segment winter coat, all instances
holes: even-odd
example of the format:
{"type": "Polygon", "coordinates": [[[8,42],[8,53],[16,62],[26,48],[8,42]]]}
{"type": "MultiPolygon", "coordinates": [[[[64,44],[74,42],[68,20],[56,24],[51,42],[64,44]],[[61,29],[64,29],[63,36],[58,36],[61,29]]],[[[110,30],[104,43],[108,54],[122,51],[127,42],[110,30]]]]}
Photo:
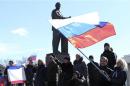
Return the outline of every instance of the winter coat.
{"type": "Polygon", "coordinates": [[[62,80],[67,80],[72,78],[73,74],[73,66],[71,62],[67,63],[62,63],[61,67],[62,69],[63,77],[64,79],[62,80]]]}
{"type": "Polygon", "coordinates": [[[29,84],[33,83],[33,80],[35,71],[35,67],[32,65],[28,64],[26,68],[25,69],[26,79],[27,83],[31,83],[29,84]]]}
{"type": "MultiPolygon", "coordinates": [[[[98,82],[98,77],[99,79],[98,74],[98,70],[94,67],[92,63],[91,62],[87,64],[88,68],[89,82],[90,86],[97,86],[98,82]]],[[[98,63],[97,63],[93,61],[94,64],[98,67],[99,67],[98,63]]]]}
{"type": "Polygon", "coordinates": [[[112,73],[111,81],[112,85],[110,86],[125,86],[125,84],[127,76],[126,72],[121,69],[122,68],[116,67],[114,70],[113,75],[112,73]]]}
{"type": "Polygon", "coordinates": [[[56,82],[56,73],[58,73],[58,67],[56,63],[56,62],[53,61],[49,63],[47,67],[47,80],[50,82],[56,82]]]}
{"type": "MultiPolygon", "coordinates": [[[[104,76],[100,73],[99,73],[98,86],[111,86],[111,84],[109,80],[104,76]]],[[[111,69],[106,66],[100,66],[100,70],[104,72],[104,74],[110,78],[113,71],[112,69],[111,69]]]]}
{"type": "Polygon", "coordinates": [[[45,86],[46,73],[46,69],[44,65],[38,65],[36,72],[35,81],[35,86],[45,86]]]}
{"type": "Polygon", "coordinates": [[[74,62],[74,71],[77,71],[87,79],[88,70],[86,65],[84,61],[83,62],[83,58],[81,58],[77,61],[76,59],[74,62]]]}

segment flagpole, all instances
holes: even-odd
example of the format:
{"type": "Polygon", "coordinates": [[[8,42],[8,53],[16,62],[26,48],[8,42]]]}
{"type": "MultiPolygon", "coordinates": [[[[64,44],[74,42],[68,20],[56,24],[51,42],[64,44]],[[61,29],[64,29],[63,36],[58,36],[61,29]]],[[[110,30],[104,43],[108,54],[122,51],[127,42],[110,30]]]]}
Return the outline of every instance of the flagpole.
{"type": "MultiPolygon", "coordinates": [[[[101,74],[109,81],[110,81],[110,80],[109,76],[105,75],[104,72],[105,71],[100,70],[100,68],[95,65],[83,52],[78,48],[76,48],[79,52],[89,60],[92,64],[99,72],[101,74]]],[[[67,40],[67,38],[63,33],[58,30],[56,31],[59,31],[67,40]]],[[[65,28],[64,25],[63,28],[65,28]]],[[[71,43],[69,40],[68,41],[71,43]]]]}
{"type": "Polygon", "coordinates": [[[110,80],[109,76],[105,75],[104,72],[99,69],[100,68],[96,66],[93,61],[90,60],[79,48],[76,48],[81,54],[87,58],[98,71],[108,80],[110,80]]]}

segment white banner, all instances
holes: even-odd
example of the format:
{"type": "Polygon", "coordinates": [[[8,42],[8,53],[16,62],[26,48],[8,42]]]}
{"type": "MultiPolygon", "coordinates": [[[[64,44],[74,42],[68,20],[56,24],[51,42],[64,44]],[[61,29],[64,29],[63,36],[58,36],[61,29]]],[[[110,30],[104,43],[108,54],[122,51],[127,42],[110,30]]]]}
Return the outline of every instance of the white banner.
{"type": "Polygon", "coordinates": [[[23,83],[26,81],[25,70],[24,72],[24,67],[20,66],[12,66],[10,67],[9,67],[7,71],[8,71],[8,76],[9,80],[12,84],[23,83]]]}

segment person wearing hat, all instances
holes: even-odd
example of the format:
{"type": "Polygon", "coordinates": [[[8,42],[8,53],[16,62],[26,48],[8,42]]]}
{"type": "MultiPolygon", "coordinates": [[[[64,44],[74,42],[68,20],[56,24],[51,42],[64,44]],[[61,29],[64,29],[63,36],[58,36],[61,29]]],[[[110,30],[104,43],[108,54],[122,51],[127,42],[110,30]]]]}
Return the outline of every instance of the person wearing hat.
{"type": "MultiPolygon", "coordinates": [[[[53,53],[57,55],[58,54],[60,53],[58,50],[58,48],[60,40],[61,40],[61,53],[65,54],[68,54],[68,42],[67,38],[64,37],[57,29],[52,26],[53,36],[52,45],[53,49],[53,53]]],[[[68,17],[63,17],[60,11],[61,4],[59,3],[61,2],[57,2],[55,5],[55,9],[53,10],[52,11],[51,15],[52,19],[65,19],[70,18],[70,16],[68,17]]]]}
{"type": "Polygon", "coordinates": [[[84,78],[85,76],[86,82],[86,86],[88,86],[88,80],[89,82],[88,77],[88,68],[86,64],[83,60],[83,56],[82,58],[79,54],[76,54],[76,58],[73,63],[74,65],[74,71],[78,71],[84,78]]]}
{"type": "Polygon", "coordinates": [[[4,73],[5,78],[7,78],[7,86],[10,86],[11,85],[11,81],[10,83],[8,76],[9,78],[8,73],[8,68],[15,65],[14,64],[14,63],[11,59],[8,63],[8,66],[5,68],[4,73]]]}
{"type": "Polygon", "coordinates": [[[74,65],[74,71],[78,71],[79,73],[85,77],[85,79],[87,79],[88,69],[86,63],[84,62],[82,57],[78,54],[76,54],[76,61],[75,59],[73,63],[74,65]]]}
{"type": "Polygon", "coordinates": [[[110,44],[109,43],[105,43],[104,46],[104,51],[101,55],[102,58],[102,56],[107,57],[108,61],[108,65],[107,66],[112,69],[114,69],[114,67],[116,63],[116,57],[118,57],[114,55],[117,55],[112,51],[111,50],[110,44]]]}

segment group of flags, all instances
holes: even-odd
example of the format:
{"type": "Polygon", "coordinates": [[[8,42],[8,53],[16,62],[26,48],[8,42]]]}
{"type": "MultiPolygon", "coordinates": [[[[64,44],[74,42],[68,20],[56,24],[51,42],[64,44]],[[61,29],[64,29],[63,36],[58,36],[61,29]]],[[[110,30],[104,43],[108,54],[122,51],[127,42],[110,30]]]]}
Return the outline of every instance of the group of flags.
{"type": "MultiPolygon", "coordinates": [[[[97,12],[93,12],[95,13],[90,13],[83,15],[75,17],[68,19],[56,19],[50,20],[50,23],[64,35],[76,48],[84,48],[92,45],[108,37],[115,35],[116,33],[114,29],[114,27],[111,23],[102,21],[99,21],[99,17],[97,12]]],[[[20,83],[24,83],[26,80],[25,74],[24,67],[20,66],[12,66],[8,68],[8,75],[9,75],[8,77],[11,83],[13,84],[20,83]]],[[[36,60],[36,55],[31,55],[28,59],[29,62],[31,60],[34,61],[36,60]]]]}

